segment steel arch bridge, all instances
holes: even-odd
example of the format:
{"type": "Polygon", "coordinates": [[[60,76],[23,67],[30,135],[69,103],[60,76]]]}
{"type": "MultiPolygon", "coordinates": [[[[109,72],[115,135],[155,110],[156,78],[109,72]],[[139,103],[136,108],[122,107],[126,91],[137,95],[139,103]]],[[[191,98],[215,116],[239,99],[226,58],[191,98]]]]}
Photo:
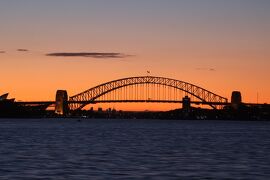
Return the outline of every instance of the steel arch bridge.
{"type": "Polygon", "coordinates": [[[227,103],[227,99],[221,96],[193,84],[178,80],[169,78],[162,77],[148,76],[141,76],[137,77],[131,77],[115,80],[101,84],[78,94],[70,97],[69,100],[70,101],[69,108],[72,110],[81,109],[85,106],[89,104],[102,103],[131,102],[143,102],[178,103],[182,102],[183,96],[191,95],[190,96],[199,102],[210,105],[213,108],[217,108],[221,105],[227,103]]]}

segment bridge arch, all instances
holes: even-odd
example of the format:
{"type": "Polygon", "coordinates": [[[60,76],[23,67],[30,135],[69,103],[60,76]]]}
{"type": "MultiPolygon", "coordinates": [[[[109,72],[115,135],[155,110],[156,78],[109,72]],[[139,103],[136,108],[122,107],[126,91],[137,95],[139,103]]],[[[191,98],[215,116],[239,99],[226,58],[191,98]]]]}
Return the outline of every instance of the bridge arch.
{"type": "Polygon", "coordinates": [[[70,109],[74,110],[82,108],[88,104],[95,103],[95,100],[102,96],[103,96],[113,91],[117,91],[119,89],[129,86],[145,84],[152,84],[161,85],[174,88],[181,91],[185,92],[190,95],[195,97],[202,102],[208,103],[213,108],[217,108],[217,105],[212,105],[211,102],[227,103],[227,99],[214,93],[203,88],[190,83],[174,79],[162,77],[148,76],[141,76],[137,77],[131,77],[115,80],[108,82],[104,83],[89,89],[78,94],[70,97],[70,101],[75,102],[70,105],[70,109]]]}

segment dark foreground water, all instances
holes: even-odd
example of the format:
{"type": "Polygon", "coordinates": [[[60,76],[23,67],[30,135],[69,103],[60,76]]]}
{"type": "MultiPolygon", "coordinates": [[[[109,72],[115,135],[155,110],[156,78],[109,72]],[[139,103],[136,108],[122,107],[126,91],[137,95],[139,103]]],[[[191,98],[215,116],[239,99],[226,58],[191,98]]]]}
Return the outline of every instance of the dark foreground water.
{"type": "Polygon", "coordinates": [[[0,179],[101,179],[200,179],[270,179],[270,122],[204,121],[178,121],[144,120],[83,120],[79,122],[74,119],[25,119],[15,120],[0,119],[0,179]]]}

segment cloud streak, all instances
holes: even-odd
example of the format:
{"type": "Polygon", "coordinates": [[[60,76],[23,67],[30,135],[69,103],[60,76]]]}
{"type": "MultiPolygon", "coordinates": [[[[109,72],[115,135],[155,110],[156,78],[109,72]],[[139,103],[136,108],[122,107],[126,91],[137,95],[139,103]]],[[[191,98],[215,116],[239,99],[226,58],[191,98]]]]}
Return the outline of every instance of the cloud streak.
{"type": "Polygon", "coordinates": [[[4,51],[0,51],[0,54],[7,53],[4,51]]]}
{"type": "Polygon", "coordinates": [[[111,53],[113,52],[107,53],[91,52],[56,52],[54,53],[50,53],[46,54],[46,56],[63,57],[79,57],[96,58],[104,58],[102,59],[111,58],[124,58],[129,56],[131,55],[127,55],[122,53],[111,53]]]}
{"type": "Polygon", "coordinates": [[[196,68],[196,70],[207,71],[217,71],[213,68],[196,68]]]}
{"type": "Polygon", "coordinates": [[[17,51],[22,52],[28,52],[30,50],[26,49],[17,49],[17,51]]]}

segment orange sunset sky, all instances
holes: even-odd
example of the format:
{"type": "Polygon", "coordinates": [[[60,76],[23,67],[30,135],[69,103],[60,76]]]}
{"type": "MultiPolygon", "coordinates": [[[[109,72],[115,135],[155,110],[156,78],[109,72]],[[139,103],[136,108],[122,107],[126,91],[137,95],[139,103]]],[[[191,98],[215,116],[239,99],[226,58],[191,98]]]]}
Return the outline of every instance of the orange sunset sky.
{"type": "MultiPolygon", "coordinates": [[[[10,0],[2,0],[0,4],[0,94],[10,93],[9,97],[18,100],[30,101],[43,100],[54,100],[56,89],[66,89],[70,96],[74,95],[99,84],[119,78],[144,75],[149,70],[153,76],[161,76],[181,80],[195,84],[230,99],[231,92],[235,90],[241,91],[244,102],[257,102],[257,93],[259,103],[270,103],[270,1],[266,0],[161,0],[116,0],[112,1],[98,0],[45,0],[24,0],[20,1],[10,0]],[[121,53],[115,57],[72,57],[47,55],[53,53],[80,53],[78,52],[121,53]]],[[[172,108],[177,105],[157,105],[163,108],[172,108]]],[[[128,105],[109,105],[118,108],[124,108],[128,105]]],[[[146,104],[143,108],[148,109],[155,105],[146,104]]],[[[131,105],[135,110],[137,105],[131,105]]]]}

